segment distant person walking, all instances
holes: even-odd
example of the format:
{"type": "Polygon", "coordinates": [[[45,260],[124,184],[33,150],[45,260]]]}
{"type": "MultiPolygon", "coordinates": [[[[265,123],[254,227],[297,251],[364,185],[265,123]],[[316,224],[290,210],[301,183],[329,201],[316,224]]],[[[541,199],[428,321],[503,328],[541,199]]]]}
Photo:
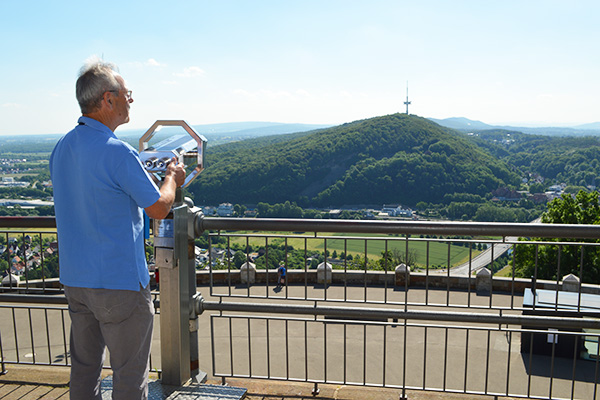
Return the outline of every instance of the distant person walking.
{"type": "Polygon", "coordinates": [[[277,282],[277,286],[285,286],[286,284],[286,269],[285,264],[281,263],[277,270],[278,277],[277,282]]]}
{"type": "Polygon", "coordinates": [[[184,183],[185,175],[183,167],[174,160],[169,165],[160,190],[143,168],[136,150],[116,137],[113,131],[119,126],[128,122],[130,105],[133,101],[130,90],[114,65],[96,59],[87,63],[81,70],[76,83],[76,95],[82,114],[76,127],[59,140],[50,158],[50,171],[53,184],[59,248],[60,276],[68,301],[71,320],[70,351],[72,364],[70,386],[71,399],[101,399],[100,388],[101,371],[107,346],[110,353],[110,362],[113,372],[113,399],[147,399],[149,359],[154,311],[149,288],[149,274],[145,258],[142,208],[152,218],[165,218],[174,202],[176,188],[184,183]]]}

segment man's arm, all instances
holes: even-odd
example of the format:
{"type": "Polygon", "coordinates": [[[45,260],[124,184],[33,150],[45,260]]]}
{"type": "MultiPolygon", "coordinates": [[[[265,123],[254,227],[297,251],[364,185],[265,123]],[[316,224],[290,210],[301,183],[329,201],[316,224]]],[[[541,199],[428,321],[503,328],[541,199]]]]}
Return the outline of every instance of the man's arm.
{"type": "Polygon", "coordinates": [[[146,208],[145,209],[146,213],[150,218],[157,219],[164,219],[168,214],[172,206],[175,199],[175,194],[178,187],[182,186],[185,180],[185,171],[182,165],[177,163],[176,158],[173,158],[171,162],[168,164],[166,174],[160,189],[161,196],[154,204],[146,208]]]}

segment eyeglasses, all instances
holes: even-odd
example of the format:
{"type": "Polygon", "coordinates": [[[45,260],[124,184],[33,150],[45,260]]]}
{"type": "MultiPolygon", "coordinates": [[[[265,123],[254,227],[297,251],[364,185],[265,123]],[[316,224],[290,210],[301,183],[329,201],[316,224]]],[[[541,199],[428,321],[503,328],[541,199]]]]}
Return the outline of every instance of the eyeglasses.
{"type": "MultiPolygon", "coordinates": [[[[132,96],[132,92],[131,90],[127,90],[126,92],[125,90],[125,95],[127,100],[131,100],[132,96]]],[[[121,90],[109,90],[106,92],[110,92],[117,93],[121,92],[121,90]]]]}

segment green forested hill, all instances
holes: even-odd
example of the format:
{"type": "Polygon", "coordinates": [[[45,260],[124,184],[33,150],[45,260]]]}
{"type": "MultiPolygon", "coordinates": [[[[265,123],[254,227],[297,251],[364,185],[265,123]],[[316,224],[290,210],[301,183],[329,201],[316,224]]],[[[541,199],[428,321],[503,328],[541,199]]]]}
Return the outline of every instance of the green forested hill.
{"type": "Polygon", "coordinates": [[[563,183],[573,186],[585,187],[591,185],[598,186],[600,182],[600,137],[596,136],[578,137],[555,137],[527,134],[520,132],[501,130],[489,130],[477,132],[477,136],[470,136],[469,140],[488,151],[496,157],[506,162],[521,171],[522,175],[537,174],[543,178],[546,187],[554,183],[563,183]]]}
{"type": "Polygon", "coordinates": [[[350,123],[292,138],[283,142],[248,147],[238,146],[227,151],[207,152],[207,168],[189,187],[197,204],[217,204],[225,201],[233,203],[250,204],[261,202],[276,203],[288,200],[297,202],[302,206],[336,206],[359,204],[400,203],[414,206],[418,201],[441,202],[445,194],[466,193],[484,196],[501,186],[518,184],[520,177],[507,166],[457,132],[442,127],[424,118],[402,114],[394,114],[350,123]]]}

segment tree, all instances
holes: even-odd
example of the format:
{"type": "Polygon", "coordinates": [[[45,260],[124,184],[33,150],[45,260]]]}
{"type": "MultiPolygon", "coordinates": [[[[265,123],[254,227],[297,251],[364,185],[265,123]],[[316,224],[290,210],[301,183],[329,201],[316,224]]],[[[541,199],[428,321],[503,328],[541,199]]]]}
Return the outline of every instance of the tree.
{"type": "MultiPolygon", "coordinates": [[[[580,266],[583,265],[583,271],[582,282],[592,282],[597,283],[600,279],[600,248],[596,246],[562,245],[523,245],[516,245],[515,252],[515,275],[521,277],[529,277],[535,275],[540,279],[556,279],[558,262],[560,256],[560,276],[572,273],[579,276],[580,266]],[[537,250],[537,276],[535,270],[536,266],[536,248],[537,250]]],[[[598,192],[590,192],[580,191],[576,196],[564,195],[560,198],[555,199],[547,205],[547,210],[542,216],[542,223],[567,224],[600,224],[600,205],[598,192]]],[[[581,242],[581,239],[547,239],[537,238],[547,242],[581,242]]],[[[599,238],[590,242],[600,242],[599,238]]]]}
{"type": "Polygon", "coordinates": [[[234,255],[233,260],[233,264],[237,270],[238,269],[239,269],[247,260],[246,254],[241,251],[237,251],[234,255]]]}

